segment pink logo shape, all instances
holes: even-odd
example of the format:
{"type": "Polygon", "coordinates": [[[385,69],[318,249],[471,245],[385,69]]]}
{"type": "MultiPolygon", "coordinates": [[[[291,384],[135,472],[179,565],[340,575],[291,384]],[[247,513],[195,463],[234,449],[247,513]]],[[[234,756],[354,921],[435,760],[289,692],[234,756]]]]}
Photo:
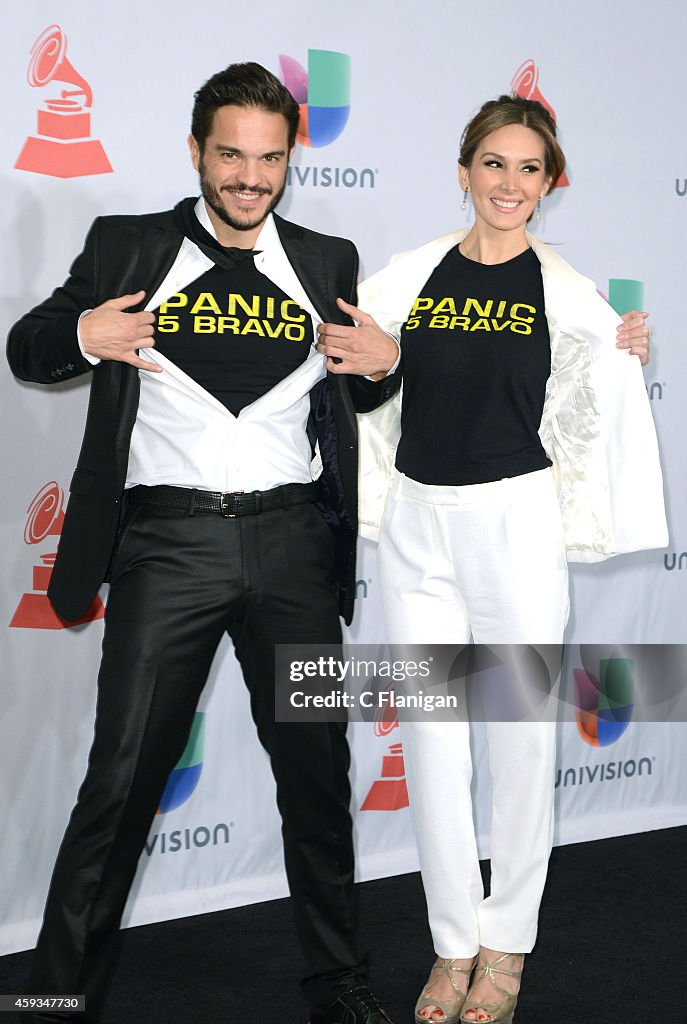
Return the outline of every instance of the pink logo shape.
{"type": "MultiPolygon", "coordinates": [[[[555,121],[557,120],[555,111],[545,98],[538,88],[539,76],[539,71],[534,60],[528,59],[516,70],[511,83],[511,94],[527,99],[538,101],[547,109],[555,121]]],[[[558,188],[569,186],[570,182],[564,169],[556,184],[558,188]]]]}

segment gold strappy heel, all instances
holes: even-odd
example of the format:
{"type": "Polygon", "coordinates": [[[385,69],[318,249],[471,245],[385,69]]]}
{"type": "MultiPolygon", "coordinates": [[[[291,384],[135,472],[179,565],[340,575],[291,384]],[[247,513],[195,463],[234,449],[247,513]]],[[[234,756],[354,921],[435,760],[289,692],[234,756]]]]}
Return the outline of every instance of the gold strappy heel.
{"type": "Polygon", "coordinates": [[[484,1009],[489,1015],[489,1019],[480,1023],[484,1024],[512,1024],[518,997],[518,993],[509,992],[501,986],[494,975],[501,975],[520,979],[523,970],[510,970],[497,966],[513,954],[505,953],[492,962],[480,957],[477,964],[476,971],[482,973],[476,976],[477,981],[488,977],[492,985],[505,996],[498,1004],[481,1001],[475,1002],[468,1006],[464,1005],[460,1020],[461,1024],[480,1024],[476,1021],[466,1020],[464,1014],[471,1010],[484,1009]]]}
{"type": "Polygon", "coordinates": [[[431,969],[429,982],[425,986],[415,1006],[415,1024],[459,1024],[461,1011],[467,997],[467,991],[463,992],[459,986],[454,974],[461,974],[467,977],[468,983],[474,967],[474,963],[468,968],[457,966],[455,959],[445,959],[440,957],[431,969]],[[434,971],[444,972],[456,994],[455,1000],[443,1001],[429,995],[428,990],[435,982],[431,976],[434,971]],[[440,1018],[433,1018],[421,1016],[421,1011],[433,1005],[444,1015],[440,1018]]]}

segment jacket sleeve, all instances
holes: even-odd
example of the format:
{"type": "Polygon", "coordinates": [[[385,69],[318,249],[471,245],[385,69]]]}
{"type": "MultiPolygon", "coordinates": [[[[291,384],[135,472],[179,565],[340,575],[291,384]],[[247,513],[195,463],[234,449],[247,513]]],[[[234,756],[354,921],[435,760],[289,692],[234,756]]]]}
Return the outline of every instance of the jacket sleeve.
{"type": "Polygon", "coordinates": [[[402,377],[400,363],[394,373],[378,381],[373,381],[363,377],[351,376],[347,377],[351,397],[356,413],[365,413],[370,412],[386,402],[398,391],[402,377]]]}
{"type": "Polygon", "coordinates": [[[22,317],[10,331],[7,343],[7,358],[13,374],[21,380],[50,384],[76,377],[92,369],[91,365],[82,355],[77,338],[77,326],[80,315],[98,304],[96,296],[97,266],[100,229],[100,220],[96,219],[87,236],[83,251],[73,262],[66,282],[42,302],[22,317]]]}

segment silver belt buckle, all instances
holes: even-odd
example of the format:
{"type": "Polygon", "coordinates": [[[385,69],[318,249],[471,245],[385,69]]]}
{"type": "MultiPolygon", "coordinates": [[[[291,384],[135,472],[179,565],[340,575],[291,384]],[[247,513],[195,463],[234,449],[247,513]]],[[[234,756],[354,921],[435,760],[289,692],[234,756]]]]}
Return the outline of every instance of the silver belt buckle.
{"type": "Polygon", "coordinates": [[[220,496],[220,503],[221,513],[224,518],[235,518],[239,515],[238,511],[231,512],[229,510],[231,506],[230,499],[235,499],[237,496],[246,493],[243,491],[238,491],[236,492],[222,492],[220,496]]]}

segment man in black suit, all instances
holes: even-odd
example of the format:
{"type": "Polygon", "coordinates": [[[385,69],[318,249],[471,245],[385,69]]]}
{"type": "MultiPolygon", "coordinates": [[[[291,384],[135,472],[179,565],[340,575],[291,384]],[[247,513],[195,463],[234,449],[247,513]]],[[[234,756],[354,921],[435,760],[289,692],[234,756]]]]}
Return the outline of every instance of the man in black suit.
{"type": "Polygon", "coordinates": [[[88,769],[58,855],[33,965],[31,990],[44,993],[86,993],[86,1015],[37,1014],[34,1021],[98,1020],[121,914],[143,845],[166,781],[183,750],[195,708],[219,640],[228,631],[243,671],[260,740],[270,756],[283,828],[285,859],[298,935],[311,972],[302,984],[313,1024],[379,1024],[390,1021],[365,983],[366,959],[357,936],[348,777],[349,755],[343,723],[275,723],[274,710],[274,644],[341,642],[339,612],[350,622],[354,594],[357,452],[354,406],[366,410],[391,395],[395,378],[384,378],[397,356],[393,341],[371,338],[359,353],[347,352],[333,374],[313,346],[317,321],[351,322],[336,304],[337,295],[354,304],[358,261],[353,243],[306,230],[272,214],[284,189],[299,116],[298,105],[277,79],[258,64],[238,64],[212,77],[196,94],[189,145],[203,194],[159,215],[97,218],[65,284],[15,324],[8,341],[9,365],[21,379],[51,383],[91,372],[91,399],[49,594],[59,615],[78,621],[104,579],[110,580],[94,739],[88,769]],[[323,469],[311,471],[313,454],[323,469]]]}

